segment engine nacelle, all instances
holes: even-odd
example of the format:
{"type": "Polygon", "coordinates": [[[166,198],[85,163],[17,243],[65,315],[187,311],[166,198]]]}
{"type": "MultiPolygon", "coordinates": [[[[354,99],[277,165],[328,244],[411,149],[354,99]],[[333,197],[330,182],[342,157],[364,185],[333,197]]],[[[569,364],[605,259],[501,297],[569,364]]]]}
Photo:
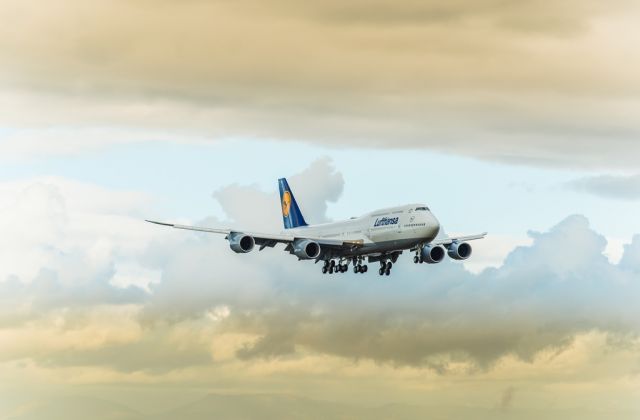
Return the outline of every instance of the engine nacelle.
{"type": "Polygon", "coordinates": [[[448,246],[448,254],[452,259],[459,260],[465,260],[471,256],[472,250],[472,246],[465,242],[454,242],[448,246]]]}
{"type": "Polygon", "coordinates": [[[445,255],[445,250],[441,245],[434,246],[426,245],[421,248],[421,257],[424,262],[431,264],[435,264],[440,262],[444,259],[445,255]]]}
{"type": "Polygon", "coordinates": [[[293,246],[293,252],[298,258],[303,259],[315,259],[319,257],[321,252],[321,248],[319,244],[312,240],[305,239],[301,240],[294,241],[293,246]]]}
{"type": "Polygon", "coordinates": [[[241,233],[231,233],[228,238],[230,244],[230,248],[237,253],[247,253],[253,250],[255,244],[255,240],[252,236],[241,233]]]}

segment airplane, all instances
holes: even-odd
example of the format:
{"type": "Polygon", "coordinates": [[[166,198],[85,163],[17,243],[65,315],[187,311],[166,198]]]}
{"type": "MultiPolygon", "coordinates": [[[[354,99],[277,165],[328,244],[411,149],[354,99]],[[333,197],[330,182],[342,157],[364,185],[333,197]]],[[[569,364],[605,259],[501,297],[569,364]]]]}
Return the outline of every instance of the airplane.
{"type": "Polygon", "coordinates": [[[298,257],[298,260],[313,260],[317,263],[323,261],[322,274],[345,273],[352,263],[354,273],[366,273],[368,269],[367,263],[380,262],[379,275],[389,276],[394,263],[405,250],[415,253],[413,259],[414,263],[436,264],[442,262],[447,253],[453,260],[465,260],[471,256],[472,248],[468,241],[485,238],[487,232],[475,235],[452,237],[438,235],[440,231],[440,223],[425,204],[411,204],[377,210],[348,220],[314,225],[309,225],[304,218],[286,178],[278,179],[284,229],[278,234],[250,232],[233,229],[223,229],[183,225],[147,220],[148,222],[173,228],[221,234],[229,241],[230,248],[237,253],[249,253],[257,246],[260,251],[280,243],[285,245],[284,250],[298,257]]]}

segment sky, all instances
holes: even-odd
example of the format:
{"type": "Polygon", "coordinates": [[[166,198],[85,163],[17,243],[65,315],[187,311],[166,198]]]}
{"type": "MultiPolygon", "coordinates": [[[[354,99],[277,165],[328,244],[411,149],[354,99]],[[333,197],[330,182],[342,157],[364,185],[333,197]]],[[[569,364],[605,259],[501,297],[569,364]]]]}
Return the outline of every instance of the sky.
{"type": "Polygon", "coordinates": [[[213,411],[226,418],[630,418],[640,416],[640,218],[640,58],[637,2],[505,0],[298,2],[283,1],[59,0],[45,3],[5,0],[0,8],[0,419],[103,418],[108,419],[207,418],[213,411]],[[490,233],[486,239],[474,242],[471,260],[416,267],[405,253],[390,277],[350,274],[323,276],[313,262],[298,262],[279,248],[237,256],[220,236],[166,229],[143,222],[147,219],[268,231],[282,229],[276,181],[286,175],[308,223],[346,219],[375,209],[412,202],[426,202],[449,234],[490,233]]]}

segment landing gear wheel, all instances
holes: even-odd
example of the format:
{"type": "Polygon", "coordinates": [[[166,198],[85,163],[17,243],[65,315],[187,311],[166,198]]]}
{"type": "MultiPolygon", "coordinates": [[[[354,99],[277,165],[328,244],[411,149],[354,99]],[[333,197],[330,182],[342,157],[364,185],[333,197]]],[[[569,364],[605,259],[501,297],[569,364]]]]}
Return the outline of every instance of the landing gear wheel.
{"type": "Polygon", "coordinates": [[[329,274],[333,274],[334,272],[334,267],[330,266],[328,269],[329,274]]]}
{"type": "Polygon", "coordinates": [[[418,256],[414,256],[414,259],[413,260],[415,264],[418,264],[420,262],[420,258],[418,256]]]}
{"type": "Polygon", "coordinates": [[[391,271],[389,270],[391,269],[387,269],[385,272],[386,276],[389,276],[391,271]]]}
{"type": "Polygon", "coordinates": [[[327,273],[328,269],[325,265],[323,268],[322,266],[322,273],[325,274],[327,273]]]}
{"type": "Polygon", "coordinates": [[[354,265],[353,268],[353,272],[355,273],[359,273],[360,271],[360,267],[356,265],[354,265]]]}
{"type": "Polygon", "coordinates": [[[385,272],[385,271],[382,267],[377,271],[379,271],[379,275],[382,276],[385,272]]]}
{"type": "Polygon", "coordinates": [[[331,260],[330,263],[330,267],[333,268],[334,268],[336,264],[334,260],[331,260]]]}
{"type": "Polygon", "coordinates": [[[391,261],[390,261],[389,262],[388,261],[386,265],[386,269],[387,271],[391,270],[391,269],[393,265],[391,261]]]}
{"type": "Polygon", "coordinates": [[[368,266],[367,265],[363,265],[361,268],[361,272],[364,273],[366,273],[368,269],[368,266]]]}

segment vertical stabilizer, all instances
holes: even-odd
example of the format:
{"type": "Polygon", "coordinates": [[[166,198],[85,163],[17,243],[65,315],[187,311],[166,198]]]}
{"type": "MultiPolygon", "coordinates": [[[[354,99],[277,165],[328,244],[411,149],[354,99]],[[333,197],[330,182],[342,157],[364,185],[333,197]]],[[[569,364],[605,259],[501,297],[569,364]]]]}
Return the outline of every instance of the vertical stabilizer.
{"type": "Polygon", "coordinates": [[[280,199],[282,210],[283,221],[285,229],[295,228],[302,226],[308,226],[300,210],[293,194],[285,177],[278,180],[280,195],[280,199]]]}

